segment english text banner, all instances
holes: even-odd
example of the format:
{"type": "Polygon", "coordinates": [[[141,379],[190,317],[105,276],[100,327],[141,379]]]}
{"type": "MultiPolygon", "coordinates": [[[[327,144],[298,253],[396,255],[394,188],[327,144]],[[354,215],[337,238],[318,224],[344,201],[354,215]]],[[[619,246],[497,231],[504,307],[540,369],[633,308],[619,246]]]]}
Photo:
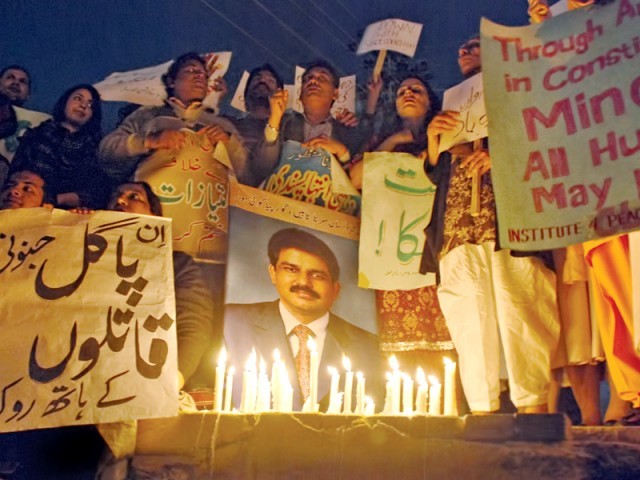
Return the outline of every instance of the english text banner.
{"type": "Polygon", "coordinates": [[[504,27],[483,19],[481,26],[485,96],[488,116],[493,179],[502,246],[522,250],[554,248],[640,228],[640,132],[637,119],[640,112],[640,77],[638,73],[640,54],[640,15],[635,1],[619,0],[601,7],[575,10],[537,25],[514,28],[504,27]]]}

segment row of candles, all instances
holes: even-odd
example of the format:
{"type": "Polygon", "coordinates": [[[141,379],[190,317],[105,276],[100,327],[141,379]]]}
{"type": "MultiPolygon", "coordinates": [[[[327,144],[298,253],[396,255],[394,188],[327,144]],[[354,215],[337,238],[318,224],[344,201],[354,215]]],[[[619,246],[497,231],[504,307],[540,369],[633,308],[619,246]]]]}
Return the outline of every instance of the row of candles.
{"type": "MultiPolygon", "coordinates": [[[[380,413],[384,415],[442,415],[457,415],[456,382],[456,363],[447,358],[444,359],[444,384],[442,385],[436,376],[426,376],[422,368],[418,367],[415,381],[408,373],[402,372],[396,358],[393,354],[389,359],[391,371],[386,373],[386,390],[384,407],[380,413]],[[444,413],[442,407],[441,400],[443,385],[444,387],[444,413]]],[[[263,358],[258,359],[254,349],[245,364],[242,379],[241,399],[238,411],[242,413],[281,412],[293,412],[293,390],[285,364],[276,348],[271,369],[271,379],[267,374],[266,364],[263,358]]],[[[373,415],[375,411],[375,403],[365,392],[365,378],[362,372],[353,373],[349,357],[343,356],[344,379],[342,392],[340,391],[341,375],[337,368],[329,366],[328,371],[331,378],[327,414],[338,414],[373,415]],[[354,378],[355,380],[355,408],[353,408],[354,392],[354,378]]],[[[217,361],[214,392],[214,410],[221,412],[233,412],[232,399],[235,370],[233,366],[227,367],[227,354],[223,346],[217,361]]],[[[309,395],[302,408],[302,412],[313,413],[318,411],[318,388],[319,362],[315,341],[310,337],[308,345],[310,352],[310,366],[309,395]]]]}

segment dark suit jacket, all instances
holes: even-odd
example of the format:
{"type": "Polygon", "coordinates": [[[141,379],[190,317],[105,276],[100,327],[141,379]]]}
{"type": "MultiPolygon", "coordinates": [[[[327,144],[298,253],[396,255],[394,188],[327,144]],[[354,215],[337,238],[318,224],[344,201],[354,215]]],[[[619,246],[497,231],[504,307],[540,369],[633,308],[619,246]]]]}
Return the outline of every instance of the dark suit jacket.
{"type": "MultiPolygon", "coordinates": [[[[254,347],[259,359],[260,355],[269,366],[272,362],[274,349],[277,348],[288,369],[290,381],[294,389],[293,400],[294,411],[300,411],[302,406],[300,389],[296,373],[295,362],[280,314],[278,301],[253,304],[230,304],[225,306],[224,331],[224,339],[230,361],[235,367],[237,372],[241,372],[254,347]]],[[[366,380],[366,394],[372,397],[378,406],[382,400],[383,372],[378,337],[345,321],[336,315],[330,314],[328,326],[319,367],[318,395],[321,411],[327,411],[330,385],[330,377],[327,369],[330,365],[342,372],[342,357],[343,353],[349,357],[354,372],[362,371],[366,380]]],[[[234,404],[239,405],[241,393],[241,382],[234,382],[234,404]]],[[[344,376],[342,373],[340,387],[343,392],[344,376]]],[[[355,398],[355,379],[354,381],[354,400],[355,398]]]]}

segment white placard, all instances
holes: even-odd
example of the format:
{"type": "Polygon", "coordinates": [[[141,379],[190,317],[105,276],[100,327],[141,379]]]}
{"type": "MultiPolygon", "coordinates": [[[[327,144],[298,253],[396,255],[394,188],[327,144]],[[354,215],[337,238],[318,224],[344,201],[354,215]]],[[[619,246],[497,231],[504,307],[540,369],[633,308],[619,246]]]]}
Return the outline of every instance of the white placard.
{"type": "Polygon", "coordinates": [[[472,141],[477,139],[486,137],[488,133],[487,127],[488,121],[486,113],[482,80],[482,74],[478,74],[445,91],[443,99],[443,110],[452,110],[460,112],[461,116],[459,126],[455,131],[446,134],[442,134],[440,138],[439,153],[447,150],[453,146],[472,141]]]}
{"type": "Polygon", "coordinates": [[[391,50],[412,57],[414,57],[422,28],[422,24],[407,21],[399,19],[388,19],[371,24],[367,27],[357,50],[357,54],[361,54],[377,50],[391,50]]]}
{"type": "Polygon", "coordinates": [[[242,75],[230,104],[234,108],[242,112],[246,112],[246,106],[245,102],[244,93],[250,74],[249,72],[245,70],[242,75]]]}
{"type": "MultiPolygon", "coordinates": [[[[93,85],[100,94],[103,101],[121,101],[130,102],[142,105],[162,105],[166,97],[165,88],[160,77],[165,74],[174,60],[171,60],[158,65],[125,72],[116,72],[111,74],[103,80],[93,85]]],[[[214,81],[224,76],[229,68],[232,52],[209,52],[202,55],[206,62],[211,62],[216,55],[218,57],[214,65],[208,67],[209,71],[213,71],[208,80],[208,93],[203,103],[211,107],[217,106],[221,93],[214,91],[214,81]]]]}

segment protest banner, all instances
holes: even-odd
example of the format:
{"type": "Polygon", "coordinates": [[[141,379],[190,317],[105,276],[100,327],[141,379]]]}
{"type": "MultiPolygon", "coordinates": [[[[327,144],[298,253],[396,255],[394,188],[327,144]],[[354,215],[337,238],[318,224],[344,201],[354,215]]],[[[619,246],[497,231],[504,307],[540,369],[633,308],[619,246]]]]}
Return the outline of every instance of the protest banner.
{"type": "Polygon", "coordinates": [[[246,113],[246,106],[245,102],[244,93],[250,74],[245,70],[242,75],[230,104],[231,106],[240,111],[246,113]]]}
{"type": "MultiPolygon", "coordinates": [[[[166,91],[161,79],[162,75],[166,73],[173,60],[158,65],[124,72],[114,72],[98,83],[94,84],[101,96],[102,100],[109,101],[121,101],[144,105],[162,105],[166,97],[166,91]]],[[[216,107],[221,93],[214,90],[215,80],[224,76],[228,70],[231,58],[231,52],[210,52],[201,55],[207,63],[207,69],[209,73],[208,84],[208,93],[203,103],[210,107],[216,107]]]]}
{"type": "MultiPolygon", "coordinates": [[[[188,141],[178,150],[158,150],[143,162],[136,172],[136,180],[148,182],[161,201],[164,215],[173,219],[173,250],[186,252],[201,262],[224,263],[226,257],[228,236],[228,181],[230,165],[226,148],[220,141],[214,149],[205,135],[200,135],[189,129],[184,128],[188,141]]],[[[232,135],[227,145],[231,149],[242,148],[237,144],[241,141],[232,135]]],[[[180,120],[160,117],[157,120],[169,129],[170,122],[180,120]]]]}
{"type": "Polygon", "coordinates": [[[349,178],[333,155],[321,148],[305,148],[298,142],[288,140],[284,143],[278,165],[266,180],[264,189],[272,193],[287,196],[304,202],[311,203],[352,215],[357,215],[360,207],[360,196],[350,182],[349,178]]]}
{"type": "Polygon", "coordinates": [[[640,102],[640,78],[638,74],[639,44],[637,34],[640,18],[636,5],[628,0],[617,0],[607,5],[575,10],[537,25],[513,28],[501,26],[484,19],[481,25],[484,86],[491,144],[492,178],[494,184],[501,246],[520,250],[532,250],[554,248],[640,228],[640,169],[636,167],[640,156],[640,134],[637,119],[640,102]]]}
{"type": "Polygon", "coordinates": [[[408,290],[435,284],[434,274],[425,275],[418,273],[425,240],[424,230],[429,223],[436,189],[424,172],[422,159],[406,153],[377,152],[364,154],[362,219],[359,255],[359,287],[384,290],[408,290]]]}
{"type": "Polygon", "coordinates": [[[357,50],[358,55],[377,50],[391,50],[412,57],[414,57],[422,28],[422,24],[407,21],[399,19],[388,19],[373,23],[367,26],[357,50]]]}
{"type": "Polygon", "coordinates": [[[485,107],[482,80],[482,74],[477,74],[457,85],[445,91],[443,98],[443,110],[451,110],[460,112],[461,116],[459,127],[456,131],[443,133],[440,137],[439,153],[448,150],[452,147],[464,143],[471,142],[478,139],[486,137],[488,133],[487,128],[488,121],[485,107]]]}
{"type": "Polygon", "coordinates": [[[81,215],[59,210],[39,209],[0,210],[0,281],[3,293],[0,299],[0,322],[2,326],[0,384],[0,432],[5,432],[70,425],[90,424],[176,415],[178,406],[176,333],[170,221],[164,218],[109,212],[81,215]]]}
{"type": "Polygon", "coordinates": [[[386,56],[387,50],[391,50],[412,57],[414,57],[422,28],[422,24],[420,24],[399,19],[388,19],[368,25],[364,33],[356,53],[359,55],[372,51],[378,50],[379,52],[372,75],[373,79],[379,79],[386,56]]]}
{"type": "Polygon", "coordinates": [[[302,84],[302,77],[305,71],[304,67],[296,66],[295,70],[294,81],[294,85],[285,84],[285,88],[288,92],[288,99],[287,108],[295,111],[299,113],[303,113],[303,107],[300,99],[302,84]]]}
{"type": "Polygon", "coordinates": [[[39,125],[43,122],[51,118],[51,116],[41,112],[29,110],[19,107],[14,106],[13,108],[16,114],[17,124],[17,128],[15,133],[0,140],[0,155],[5,157],[10,163],[19,145],[19,138],[23,136],[26,131],[39,125]]]}

